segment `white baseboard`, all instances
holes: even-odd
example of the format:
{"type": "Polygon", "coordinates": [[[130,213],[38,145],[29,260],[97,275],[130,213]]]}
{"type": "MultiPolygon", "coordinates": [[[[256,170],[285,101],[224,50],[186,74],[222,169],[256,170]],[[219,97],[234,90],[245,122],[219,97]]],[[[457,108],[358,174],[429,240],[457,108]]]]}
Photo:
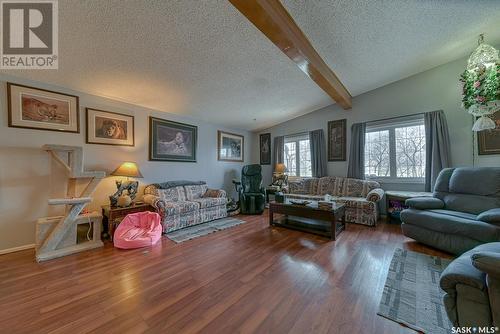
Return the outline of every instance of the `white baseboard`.
{"type": "Polygon", "coordinates": [[[29,245],[25,245],[11,248],[7,249],[0,250],[0,255],[21,251],[29,249],[35,248],[35,244],[27,244],[29,245]]]}

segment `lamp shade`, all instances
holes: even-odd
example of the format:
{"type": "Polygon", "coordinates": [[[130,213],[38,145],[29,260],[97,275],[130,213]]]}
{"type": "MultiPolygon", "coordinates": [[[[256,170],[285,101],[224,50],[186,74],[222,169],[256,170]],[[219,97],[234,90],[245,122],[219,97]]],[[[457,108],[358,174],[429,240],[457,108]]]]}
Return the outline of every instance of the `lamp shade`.
{"type": "Polygon", "coordinates": [[[143,176],[140,171],[136,163],[132,162],[123,162],[117,169],[111,173],[111,175],[116,176],[121,176],[137,178],[142,178],[143,176]]]}
{"type": "Polygon", "coordinates": [[[286,167],[283,163],[279,163],[277,164],[276,164],[275,168],[275,172],[278,173],[284,173],[286,171],[286,167]]]}

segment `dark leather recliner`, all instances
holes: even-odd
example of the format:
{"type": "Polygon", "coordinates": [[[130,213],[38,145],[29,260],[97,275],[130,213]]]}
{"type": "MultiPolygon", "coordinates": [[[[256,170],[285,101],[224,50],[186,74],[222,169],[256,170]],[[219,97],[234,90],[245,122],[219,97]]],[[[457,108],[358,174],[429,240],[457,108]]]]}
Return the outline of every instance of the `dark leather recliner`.
{"type": "Polygon", "coordinates": [[[265,191],[262,185],[262,173],[261,166],[257,164],[253,164],[242,167],[241,183],[239,190],[240,209],[242,214],[260,214],[264,211],[265,205],[265,191]]]}

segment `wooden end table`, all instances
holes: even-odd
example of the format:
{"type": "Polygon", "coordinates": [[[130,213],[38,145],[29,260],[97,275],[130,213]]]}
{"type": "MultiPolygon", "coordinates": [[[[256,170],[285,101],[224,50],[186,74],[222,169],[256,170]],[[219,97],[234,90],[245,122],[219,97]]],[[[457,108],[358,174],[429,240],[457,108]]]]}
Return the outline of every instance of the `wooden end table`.
{"type": "Polygon", "coordinates": [[[108,238],[112,241],[116,226],[120,224],[121,222],[128,214],[146,211],[156,212],[156,210],[150,205],[146,203],[142,203],[138,204],[134,203],[128,207],[111,207],[110,205],[106,205],[102,206],[102,211],[104,230],[103,234],[103,238],[108,238]]]}
{"type": "Polygon", "coordinates": [[[335,240],[342,231],[346,229],[345,216],[345,205],[340,203],[334,203],[331,210],[318,209],[318,203],[314,201],[307,205],[297,205],[286,200],[284,203],[270,202],[269,207],[269,222],[270,226],[279,226],[329,237],[331,240],[335,240]],[[283,214],[284,218],[274,219],[274,214],[283,214]]]}

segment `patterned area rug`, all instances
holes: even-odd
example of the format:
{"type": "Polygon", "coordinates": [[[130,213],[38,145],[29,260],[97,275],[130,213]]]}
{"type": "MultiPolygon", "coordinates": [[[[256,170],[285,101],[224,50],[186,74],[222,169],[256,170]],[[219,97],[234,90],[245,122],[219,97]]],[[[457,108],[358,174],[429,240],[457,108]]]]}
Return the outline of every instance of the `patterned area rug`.
{"type": "Polygon", "coordinates": [[[405,325],[418,331],[435,334],[450,334],[452,324],[448,320],[442,299],[444,293],[439,286],[439,276],[451,261],[437,257],[400,249],[396,249],[392,259],[379,308],[378,314],[389,319],[405,325]]]}
{"type": "Polygon", "coordinates": [[[189,227],[166,234],[167,238],[174,241],[174,242],[179,243],[192,239],[207,235],[208,234],[226,229],[235,226],[245,223],[245,221],[229,217],[221,219],[189,227]]]}

